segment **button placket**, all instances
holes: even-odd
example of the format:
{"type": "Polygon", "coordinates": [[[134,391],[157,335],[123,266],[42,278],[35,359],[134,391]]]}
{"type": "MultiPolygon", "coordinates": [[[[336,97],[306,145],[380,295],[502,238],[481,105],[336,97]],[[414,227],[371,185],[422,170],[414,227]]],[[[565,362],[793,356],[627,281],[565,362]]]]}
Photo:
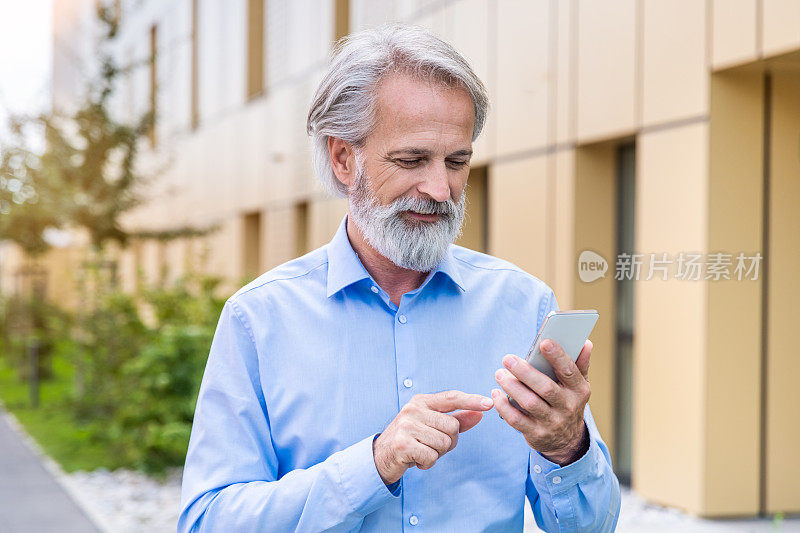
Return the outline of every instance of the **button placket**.
{"type": "MultiPolygon", "coordinates": [[[[394,319],[394,336],[398,405],[400,409],[410,401],[414,394],[421,391],[420,387],[424,387],[425,374],[417,365],[416,356],[417,352],[416,348],[415,325],[414,321],[408,310],[409,298],[405,294],[401,300],[401,304],[396,307],[394,319]]],[[[422,473],[416,469],[409,469],[403,476],[403,501],[402,506],[407,529],[422,523],[420,517],[412,512],[422,509],[423,502],[419,500],[421,495],[418,483],[423,482],[422,473]]]]}

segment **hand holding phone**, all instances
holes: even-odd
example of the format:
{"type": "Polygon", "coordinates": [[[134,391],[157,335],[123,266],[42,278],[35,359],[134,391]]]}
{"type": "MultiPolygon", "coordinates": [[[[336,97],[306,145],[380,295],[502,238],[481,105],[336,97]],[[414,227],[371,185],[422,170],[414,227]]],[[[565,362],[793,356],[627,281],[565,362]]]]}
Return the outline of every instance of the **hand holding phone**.
{"type": "MultiPolygon", "coordinates": [[[[551,311],[545,318],[530,349],[526,359],[528,363],[557,382],[559,381],[553,368],[541,352],[540,344],[546,339],[550,339],[557,343],[572,360],[576,361],[580,354],[583,347],[599,317],[599,313],[595,310],[566,310],[564,311],[551,311]]],[[[509,397],[510,403],[519,408],[513,398],[509,397]]]]}

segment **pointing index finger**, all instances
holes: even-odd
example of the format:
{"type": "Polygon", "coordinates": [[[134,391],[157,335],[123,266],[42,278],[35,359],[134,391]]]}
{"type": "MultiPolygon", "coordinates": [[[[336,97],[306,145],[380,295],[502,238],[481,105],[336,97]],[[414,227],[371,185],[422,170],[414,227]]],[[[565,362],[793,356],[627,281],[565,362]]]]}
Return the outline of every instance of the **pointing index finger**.
{"type": "Polygon", "coordinates": [[[470,394],[456,390],[450,390],[427,395],[424,395],[422,400],[425,405],[431,409],[439,412],[446,413],[460,409],[466,410],[483,411],[490,410],[493,406],[493,400],[488,397],[476,394],[470,394]]]}

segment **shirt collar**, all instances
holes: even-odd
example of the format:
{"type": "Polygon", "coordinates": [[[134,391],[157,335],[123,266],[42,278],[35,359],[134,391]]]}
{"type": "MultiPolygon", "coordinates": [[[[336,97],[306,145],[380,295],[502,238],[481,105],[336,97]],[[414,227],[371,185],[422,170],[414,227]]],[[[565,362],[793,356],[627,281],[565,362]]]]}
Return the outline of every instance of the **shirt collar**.
{"type": "MultiPolygon", "coordinates": [[[[348,215],[345,214],[334,236],[327,246],[328,264],[327,287],[327,297],[331,296],[344,288],[365,278],[372,279],[353,249],[347,234],[346,227],[348,215]]],[[[452,251],[453,245],[449,245],[446,255],[439,264],[428,276],[421,286],[423,286],[438,272],[442,272],[465,293],[466,288],[452,251]]]]}

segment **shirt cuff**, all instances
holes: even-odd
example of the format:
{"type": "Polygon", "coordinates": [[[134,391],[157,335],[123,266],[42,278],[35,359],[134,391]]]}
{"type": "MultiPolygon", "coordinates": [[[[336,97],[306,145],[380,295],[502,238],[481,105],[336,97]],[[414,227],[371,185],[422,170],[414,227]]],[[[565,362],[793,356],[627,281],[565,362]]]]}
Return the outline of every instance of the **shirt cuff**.
{"type": "Polygon", "coordinates": [[[590,445],[586,453],[579,459],[565,466],[561,466],[545,458],[536,449],[531,449],[530,456],[530,474],[536,488],[541,493],[542,489],[546,489],[551,494],[562,492],[572,487],[593,474],[599,461],[605,459],[599,445],[596,436],[589,430],[590,445]]]}
{"type": "Polygon", "coordinates": [[[337,463],[343,492],[351,506],[358,514],[365,516],[398,496],[391,492],[381,478],[374,461],[373,449],[372,445],[376,435],[370,436],[341,451],[337,456],[337,463]]]}

